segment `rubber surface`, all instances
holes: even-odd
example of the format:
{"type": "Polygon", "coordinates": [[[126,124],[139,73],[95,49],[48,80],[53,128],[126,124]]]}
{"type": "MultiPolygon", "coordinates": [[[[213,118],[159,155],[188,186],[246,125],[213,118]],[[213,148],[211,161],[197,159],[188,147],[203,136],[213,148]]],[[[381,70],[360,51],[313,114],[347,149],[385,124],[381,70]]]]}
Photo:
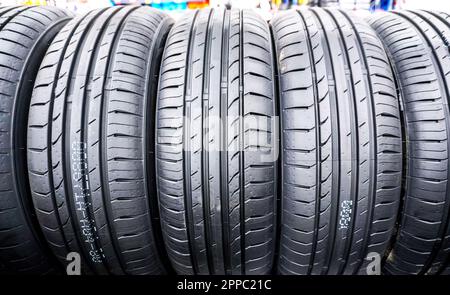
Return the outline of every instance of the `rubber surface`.
{"type": "Polygon", "coordinates": [[[208,9],[186,13],[173,27],[167,41],[161,71],[157,115],[157,167],[162,229],[168,253],[174,268],[179,274],[267,274],[271,271],[274,259],[277,187],[276,180],[276,163],[272,155],[277,145],[273,121],[275,113],[273,53],[268,25],[259,17],[250,11],[208,9]]]}
{"type": "Polygon", "coordinates": [[[40,64],[50,42],[65,23],[69,21],[68,13],[53,7],[31,7],[11,6],[0,8],[0,262],[8,273],[38,273],[45,274],[54,270],[51,259],[48,257],[49,251],[36,224],[31,201],[27,176],[25,144],[26,138],[26,121],[33,83],[40,64]]]}
{"type": "Polygon", "coordinates": [[[313,8],[277,14],[271,23],[278,61],[282,138],[282,183],[280,249],[278,271],[283,274],[366,274],[367,258],[375,253],[383,257],[393,233],[400,200],[402,163],[401,132],[399,106],[392,72],[381,42],[368,24],[344,11],[313,8]]]}
{"type": "Polygon", "coordinates": [[[449,263],[450,239],[449,214],[450,208],[450,184],[448,180],[450,142],[449,138],[450,132],[449,99],[450,95],[450,60],[449,56],[450,34],[450,18],[448,14],[420,11],[406,11],[396,14],[382,14],[371,20],[371,24],[382,38],[396,72],[403,105],[404,126],[406,135],[406,171],[402,213],[400,225],[393,249],[387,260],[385,271],[391,274],[433,274],[442,272],[449,263]]]}
{"type": "Polygon", "coordinates": [[[162,262],[164,249],[158,246],[158,222],[154,212],[157,207],[156,188],[154,184],[154,156],[152,152],[154,125],[153,119],[156,101],[157,77],[165,39],[173,22],[164,13],[147,7],[126,6],[92,11],[73,20],[60,32],[51,45],[41,66],[36,82],[30,108],[28,131],[28,166],[33,199],[40,225],[51,248],[62,263],[66,264],[66,255],[70,252],[77,252],[81,255],[83,272],[98,274],[161,274],[166,272],[162,262]]]}

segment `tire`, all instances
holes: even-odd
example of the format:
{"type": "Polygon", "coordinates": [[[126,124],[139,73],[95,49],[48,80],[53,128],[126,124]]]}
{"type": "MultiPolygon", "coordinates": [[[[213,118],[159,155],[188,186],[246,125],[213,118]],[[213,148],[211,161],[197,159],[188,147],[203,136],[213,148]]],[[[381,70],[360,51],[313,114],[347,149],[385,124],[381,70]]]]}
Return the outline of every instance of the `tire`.
{"type": "Polygon", "coordinates": [[[157,181],[160,203],[162,231],[169,257],[177,274],[267,274],[271,271],[274,259],[277,185],[275,181],[277,166],[273,158],[276,142],[272,119],[275,114],[273,56],[268,25],[253,12],[234,10],[207,9],[187,13],[173,27],[168,37],[162,62],[157,110],[157,181]]]}
{"type": "Polygon", "coordinates": [[[39,273],[43,274],[55,271],[49,251],[36,224],[31,202],[27,175],[25,146],[26,138],[26,122],[33,83],[40,64],[50,42],[62,27],[69,19],[69,15],[60,9],[49,7],[31,7],[11,6],[0,8],[0,201],[0,262],[8,273],[39,273]]]}
{"type": "Polygon", "coordinates": [[[399,13],[384,13],[369,21],[382,39],[393,64],[401,93],[406,141],[406,168],[402,210],[399,228],[393,248],[387,260],[385,271],[390,274],[433,274],[442,272],[449,263],[450,239],[449,217],[450,195],[450,184],[448,180],[450,120],[448,103],[450,98],[450,62],[448,49],[450,37],[450,18],[448,14],[419,11],[407,11],[399,13]]]}
{"type": "Polygon", "coordinates": [[[281,166],[282,176],[280,245],[278,271],[282,274],[366,274],[368,259],[376,253],[383,258],[394,230],[400,199],[402,163],[402,139],[398,100],[392,73],[381,43],[376,34],[366,23],[344,11],[314,8],[278,14],[271,23],[278,60],[281,132],[281,166]]]}
{"type": "Polygon", "coordinates": [[[164,43],[173,21],[163,13],[147,7],[126,6],[92,11],[73,20],[59,34],[49,48],[38,74],[31,103],[28,130],[28,168],[33,200],[41,228],[54,254],[65,265],[67,253],[76,252],[80,254],[84,274],[162,274],[166,271],[163,265],[164,251],[158,232],[156,188],[154,184],[154,125],[153,121],[156,101],[157,79],[164,43]]]}

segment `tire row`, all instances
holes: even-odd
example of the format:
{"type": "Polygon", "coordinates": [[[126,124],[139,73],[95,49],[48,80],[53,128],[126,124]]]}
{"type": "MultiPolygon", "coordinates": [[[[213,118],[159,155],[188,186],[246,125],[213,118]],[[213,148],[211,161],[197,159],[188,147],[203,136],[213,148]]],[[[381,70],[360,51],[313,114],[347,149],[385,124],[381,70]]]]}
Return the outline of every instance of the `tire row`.
{"type": "Polygon", "coordinates": [[[369,274],[374,261],[380,263],[384,274],[450,274],[450,185],[448,176],[450,143],[450,15],[441,12],[411,11],[377,14],[365,21],[343,10],[312,8],[278,13],[269,24],[252,11],[209,9],[190,11],[175,22],[162,12],[146,7],[128,6],[99,9],[77,17],[54,7],[0,7],[0,273],[63,273],[72,254],[79,256],[82,274],[149,275],[174,273],[186,275],[231,274],[369,274]]]}

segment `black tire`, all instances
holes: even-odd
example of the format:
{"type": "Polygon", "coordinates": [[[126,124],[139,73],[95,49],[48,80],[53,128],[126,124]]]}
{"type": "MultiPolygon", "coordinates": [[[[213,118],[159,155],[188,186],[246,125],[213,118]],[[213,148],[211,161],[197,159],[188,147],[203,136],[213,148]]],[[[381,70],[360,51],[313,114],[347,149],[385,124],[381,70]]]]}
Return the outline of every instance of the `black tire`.
{"type": "Polygon", "coordinates": [[[401,129],[398,101],[393,76],[381,42],[368,24],[344,11],[317,9],[299,10],[278,14],[271,23],[278,59],[280,100],[282,179],[280,251],[278,269],[283,274],[365,274],[368,254],[374,252],[383,257],[394,230],[400,199],[402,166],[401,129]]]}
{"type": "Polygon", "coordinates": [[[69,19],[68,14],[60,9],[49,7],[18,7],[0,7],[0,262],[9,273],[47,273],[53,269],[50,252],[46,246],[35,220],[30,194],[27,175],[26,154],[26,124],[28,111],[34,80],[43,57],[52,39],[69,19]]]}
{"type": "Polygon", "coordinates": [[[275,243],[276,197],[276,163],[273,159],[275,132],[271,122],[275,112],[273,60],[269,27],[264,21],[252,12],[235,10],[206,9],[187,13],[174,26],[168,38],[162,63],[157,111],[157,140],[156,144],[158,183],[162,229],[169,257],[178,274],[267,274],[272,270],[275,243]]]}
{"type": "Polygon", "coordinates": [[[381,37],[391,59],[401,93],[406,141],[406,170],[402,212],[399,228],[393,249],[387,260],[385,271],[391,274],[433,274],[442,272],[449,263],[450,239],[449,214],[450,198],[449,166],[450,137],[450,117],[449,113],[450,85],[450,60],[449,56],[450,34],[450,18],[448,14],[419,11],[407,11],[399,13],[385,13],[371,19],[371,24],[381,37]]]}
{"type": "Polygon", "coordinates": [[[66,255],[70,252],[78,252],[82,259],[83,272],[98,274],[164,274],[162,238],[158,238],[157,206],[156,189],[154,182],[154,125],[153,121],[156,101],[157,80],[164,43],[173,21],[163,13],[147,7],[126,6],[92,11],[70,22],[57,36],[47,52],[36,81],[30,109],[28,131],[28,167],[33,199],[40,225],[52,250],[62,263],[66,263],[66,255]]]}

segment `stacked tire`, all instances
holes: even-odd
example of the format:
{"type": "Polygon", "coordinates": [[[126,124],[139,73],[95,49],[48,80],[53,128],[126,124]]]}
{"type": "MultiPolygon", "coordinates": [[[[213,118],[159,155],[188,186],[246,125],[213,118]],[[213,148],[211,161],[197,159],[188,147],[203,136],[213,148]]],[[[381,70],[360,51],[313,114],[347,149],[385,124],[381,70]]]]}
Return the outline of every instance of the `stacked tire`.
{"type": "Polygon", "coordinates": [[[282,156],[281,233],[280,242],[279,271],[284,274],[357,274],[362,270],[365,274],[368,253],[384,254],[393,232],[400,199],[402,164],[402,149],[400,117],[393,76],[381,42],[369,25],[343,11],[311,9],[299,11],[290,11],[274,18],[272,24],[278,59],[282,156]]]}
{"type": "Polygon", "coordinates": [[[450,16],[444,13],[417,11],[386,14],[371,20],[371,24],[380,35],[391,58],[393,68],[396,74],[400,99],[403,110],[403,122],[406,144],[403,204],[401,211],[399,228],[393,248],[387,259],[385,267],[386,272],[392,274],[434,274],[449,273],[450,229],[449,225],[450,197],[450,184],[448,176],[450,143],[449,139],[450,125],[449,107],[450,91],[450,60],[449,56],[450,16]]]}
{"type": "Polygon", "coordinates": [[[169,256],[177,272],[181,274],[267,274],[272,270],[275,248],[276,206],[277,186],[276,179],[277,167],[271,156],[275,144],[272,120],[276,113],[274,67],[269,27],[261,18],[249,11],[209,9],[186,14],[173,28],[168,38],[161,68],[158,104],[156,117],[157,123],[156,153],[159,195],[163,233],[169,256]]]}
{"type": "Polygon", "coordinates": [[[30,192],[27,175],[26,146],[27,118],[33,85],[41,62],[51,41],[63,26],[68,22],[71,17],[67,12],[51,7],[29,7],[12,6],[0,8],[0,264],[7,270],[24,273],[47,273],[55,271],[49,249],[40,231],[30,197],[30,192]]]}
{"type": "Polygon", "coordinates": [[[79,257],[82,274],[143,275],[177,274],[186,275],[260,275],[271,274],[329,275],[378,273],[381,265],[383,274],[449,274],[450,240],[449,217],[450,195],[448,178],[450,69],[450,16],[445,13],[417,11],[378,14],[365,21],[346,11],[316,8],[286,11],[276,15],[269,24],[252,11],[213,9],[189,11],[175,22],[164,13],[147,7],[125,6],[94,10],[76,17],[53,7],[0,7],[0,273],[64,273],[71,257],[79,257]]]}
{"type": "Polygon", "coordinates": [[[154,167],[150,146],[154,123],[150,115],[155,106],[156,82],[151,80],[159,72],[158,61],[161,57],[164,42],[173,21],[164,14],[146,7],[128,6],[92,11],[71,21],[56,37],[43,61],[35,84],[28,123],[28,165],[32,196],[40,226],[56,257],[63,262],[71,251],[80,253],[84,273],[105,274],[163,274],[165,270],[159,251],[164,251],[156,237],[155,204],[156,193],[152,178],[154,167]]]}

